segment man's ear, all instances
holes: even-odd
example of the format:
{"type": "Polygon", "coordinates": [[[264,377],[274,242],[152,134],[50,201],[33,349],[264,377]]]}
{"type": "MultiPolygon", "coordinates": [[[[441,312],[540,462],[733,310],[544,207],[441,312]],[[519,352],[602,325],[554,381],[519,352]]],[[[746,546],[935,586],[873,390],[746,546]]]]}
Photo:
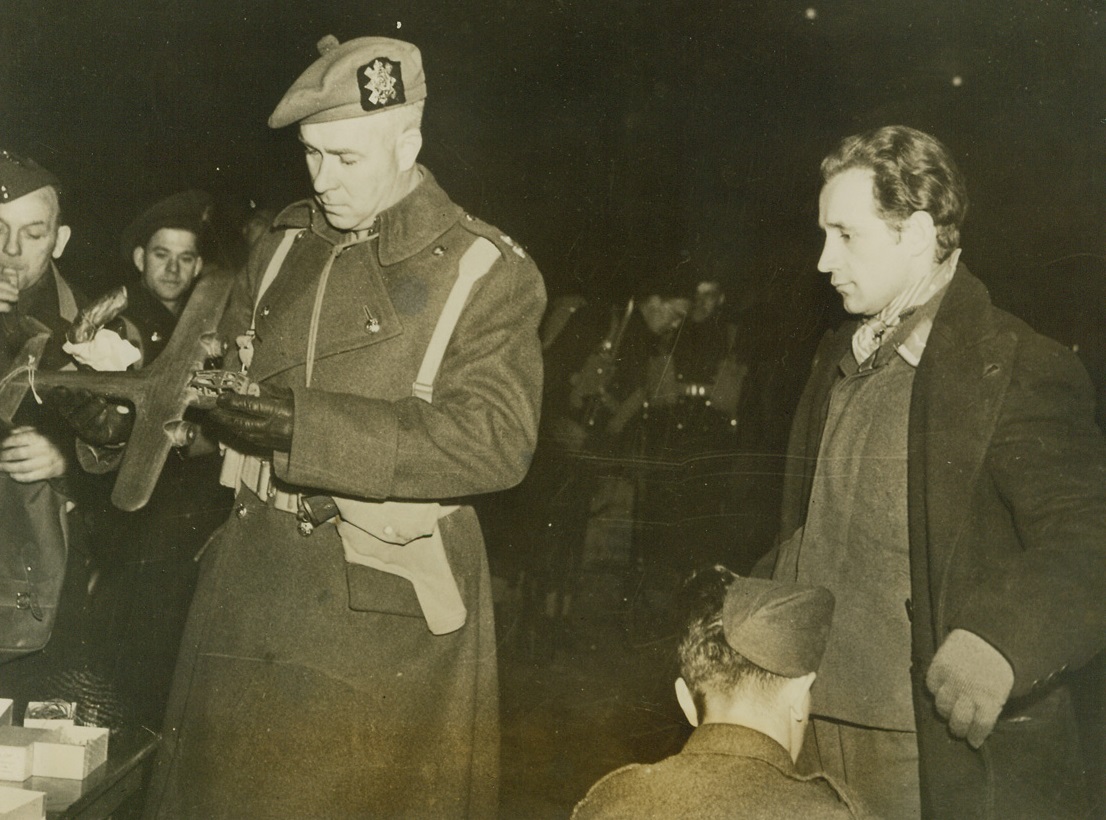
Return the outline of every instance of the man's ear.
{"type": "Polygon", "coordinates": [[[199,278],[202,272],[204,265],[204,260],[202,256],[197,256],[196,262],[195,273],[193,280],[194,281],[199,278]]]}
{"type": "Polygon", "coordinates": [[[697,709],[692,695],[686,682],[681,676],[676,679],[675,684],[675,689],[678,702],[686,718],[693,727],[699,727],[699,718],[697,709]]]}
{"type": "Polygon", "coordinates": [[[401,171],[408,171],[413,167],[421,150],[423,139],[420,128],[409,128],[399,135],[396,146],[396,153],[398,165],[401,171]]]}
{"type": "Polygon", "coordinates": [[[52,258],[56,259],[60,259],[71,236],[71,228],[66,225],[60,225],[57,230],[57,238],[52,253],[52,258]]]}
{"type": "Polygon", "coordinates": [[[805,720],[809,715],[810,704],[809,693],[816,676],[816,672],[811,672],[801,677],[789,679],[784,686],[783,693],[790,711],[791,716],[794,720],[801,721],[805,720]]]}
{"type": "Polygon", "coordinates": [[[903,239],[912,255],[932,255],[936,246],[936,228],[931,214],[925,211],[916,211],[902,223],[901,234],[903,239]]]}
{"type": "Polygon", "coordinates": [[[144,274],[145,256],[145,249],[141,246],[136,246],[132,253],[132,260],[135,267],[140,274],[144,274]]]}

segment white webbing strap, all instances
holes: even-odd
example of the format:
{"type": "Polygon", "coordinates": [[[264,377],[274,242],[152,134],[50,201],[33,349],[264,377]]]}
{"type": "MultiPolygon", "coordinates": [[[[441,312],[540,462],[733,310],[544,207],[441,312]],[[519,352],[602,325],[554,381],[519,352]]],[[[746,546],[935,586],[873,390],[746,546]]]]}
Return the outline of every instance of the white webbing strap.
{"type": "Polygon", "coordinates": [[[296,238],[303,230],[292,228],[286,230],[283,238],[272,256],[260,282],[257,294],[254,301],[253,312],[250,329],[251,333],[255,330],[256,311],[263,296],[278,274],[296,238]]]}
{"type": "MultiPolygon", "coordinates": [[[[247,333],[237,338],[240,362],[243,372],[247,371],[252,361],[252,341],[256,332],[256,315],[261,299],[278,274],[293,244],[301,229],[287,229],[281,241],[269,262],[260,282],[254,302],[250,328],[247,333]]],[[[247,479],[252,465],[247,464],[248,457],[229,445],[221,444],[223,451],[223,462],[220,475],[220,484],[236,491],[241,483],[248,483],[247,479]]],[[[260,495],[255,482],[251,487],[260,495]]]]}
{"type": "Polygon", "coordinates": [[[474,284],[489,271],[500,255],[498,248],[486,237],[478,237],[463,255],[459,263],[459,273],[443,308],[431,337],[415,381],[412,386],[412,395],[432,404],[434,383],[451,337],[474,284]]]}

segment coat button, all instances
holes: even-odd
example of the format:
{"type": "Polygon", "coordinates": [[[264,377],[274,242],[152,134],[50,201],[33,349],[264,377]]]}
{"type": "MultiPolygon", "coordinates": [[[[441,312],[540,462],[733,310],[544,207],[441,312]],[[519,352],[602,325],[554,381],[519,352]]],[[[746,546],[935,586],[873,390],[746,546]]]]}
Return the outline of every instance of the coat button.
{"type": "Polygon", "coordinates": [[[438,257],[443,256],[445,252],[445,248],[440,245],[433,248],[432,253],[433,255],[438,257]]]}
{"type": "Polygon", "coordinates": [[[261,316],[266,317],[271,313],[271,308],[267,305],[262,307],[260,312],[261,316]]]}
{"type": "Polygon", "coordinates": [[[395,529],[390,525],[386,525],[383,529],[384,534],[392,538],[395,534],[395,529]]]}
{"type": "Polygon", "coordinates": [[[240,503],[235,506],[234,511],[235,515],[240,519],[246,517],[247,513],[247,508],[244,503],[240,503]]]}

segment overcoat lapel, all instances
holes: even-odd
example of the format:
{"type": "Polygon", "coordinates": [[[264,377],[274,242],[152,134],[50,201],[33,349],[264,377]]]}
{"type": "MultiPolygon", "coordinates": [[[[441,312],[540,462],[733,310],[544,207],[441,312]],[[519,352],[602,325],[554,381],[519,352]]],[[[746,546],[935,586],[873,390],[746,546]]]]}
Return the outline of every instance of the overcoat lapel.
{"type": "Polygon", "coordinates": [[[792,431],[789,446],[781,507],[782,513],[780,539],[786,539],[805,522],[821,440],[828,412],[830,394],[840,375],[840,361],[851,350],[851,337],[858,323],[852,320],[836,330],[827,331],[819,345],[811,366],[811,374],[795,414],[798,423],[792,431]]]}
{"type": "MultiPolygon", "coordinates": [[[[914,595],[919,596],[918,582],[924,582],[931,590],[943,588],[942,575],[952,558],[971,508],[972,490],[983,464],[1011,376],[1015,347],[1005,333],[997,332],[989,317],[989,299],[985,287],[961,266],[938,312],[914,382],[909,433],[909,495],[911,510],[911,551],[914,568],[914,595]]],[[[930,597],[933,638],[939,643],[945,619],[943,601],[930,597]]]]}
{"type": "MultiPolygon", "coordinates": [[[[324,298],[315,355],[316,361],[381,343],[402,334],[403,326],[394,307],[375,259],[376,243],[372,240],[350,247],[334,260],[325,289],[332,296],[324,298]],[[373,318],[379,323],[375,332],[369,329],[373,318]],[[332,294],[343,294],[340,300],[332,294]]],[[[251,377],[259,381],[305,363],[311,317],[321,275],[329,254],[329,247],[316,243],[295,243],[278,275],[261,299],[257,316],[258,352],[251,370],[251,377]],[[281,308],[270,312],[277,321],[269,321],[264,308],[272,302],[281,308]]]]}

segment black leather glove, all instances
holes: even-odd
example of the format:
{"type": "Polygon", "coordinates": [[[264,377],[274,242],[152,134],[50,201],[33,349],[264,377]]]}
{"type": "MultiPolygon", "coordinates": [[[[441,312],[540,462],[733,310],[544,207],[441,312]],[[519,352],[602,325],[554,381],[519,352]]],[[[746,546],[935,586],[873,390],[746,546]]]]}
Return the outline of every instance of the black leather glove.
{"type": "Polygon", "coordinates": [[[257,448],[286,452],[290,451],[293,431],[294,404],[292,391],[285,388],[263,388],[260,395],[247,395],[231,392],[220,394],[210,415],[211,420],[240,440],[257,448]]]}
{"type": "Polygon", "coordinates": [[[66,422],[80,439],[95,446],[114,446],[127,442],[133,427],[134,415],[127,406],[117,404],[103,397],[82,389],[71,389],[64,387],[54,387],[47,395],[47,401],[66,422]]]}

